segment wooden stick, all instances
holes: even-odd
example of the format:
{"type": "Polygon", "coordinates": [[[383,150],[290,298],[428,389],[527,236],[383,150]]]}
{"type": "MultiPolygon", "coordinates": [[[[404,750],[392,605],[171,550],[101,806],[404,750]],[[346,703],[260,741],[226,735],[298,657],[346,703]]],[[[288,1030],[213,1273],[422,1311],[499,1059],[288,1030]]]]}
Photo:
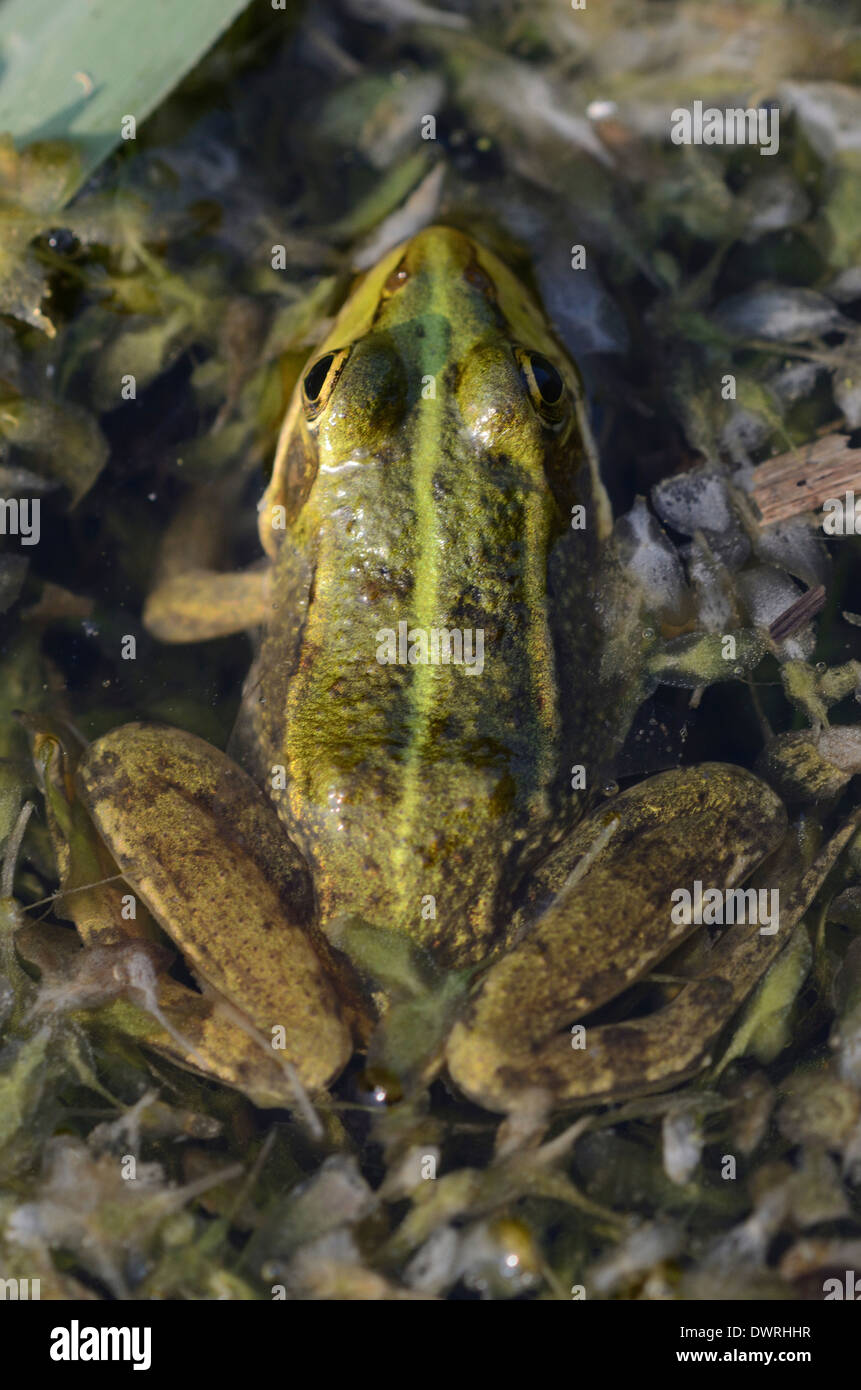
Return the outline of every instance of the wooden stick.
{"type": "Polygon", "coordinates": [[[855,490],[861,493],[861,449],[851,449],[846,435],[831,434],[793,451],[773,458],[754,468],[752,496],[761,513],[761,525],[765,526],[801,513],[816,510],[829,498],[842,497],[845,492],[855,490]]]}
{"type": "Polygon", "coordinates": [[[773,640],[782,641],[804,626],[824,607],[826,599],[826,588],[820,585],[814,589],[809,590],[774,620],[769,628],[769,633],[773,640]]]}

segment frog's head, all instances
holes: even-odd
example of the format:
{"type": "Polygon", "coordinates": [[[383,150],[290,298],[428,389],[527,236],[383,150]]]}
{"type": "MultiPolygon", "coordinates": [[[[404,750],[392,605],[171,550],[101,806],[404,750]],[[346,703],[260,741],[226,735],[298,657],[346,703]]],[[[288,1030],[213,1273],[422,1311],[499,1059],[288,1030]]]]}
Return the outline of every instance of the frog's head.
{"type": "Polygon", "coordinates": [[[448,227],[431,226],[396,248],[359,281],[298,382],[282,431],[272,481],[261,506],[261,533],[265,547],[273,554],[278,537],[272,530],[272,506],[284,506],[288,526],[297,516],[318,473],[340,473],[357,465],[408,457],[420,467],[422,457],[490,455],[513,464],[543,490],[549,489],[563,517],[575,499],[573,462],[582,461],[588,431],[580,374],[550,331],[540,308],[506,265],[469,236],[448,227]]]}

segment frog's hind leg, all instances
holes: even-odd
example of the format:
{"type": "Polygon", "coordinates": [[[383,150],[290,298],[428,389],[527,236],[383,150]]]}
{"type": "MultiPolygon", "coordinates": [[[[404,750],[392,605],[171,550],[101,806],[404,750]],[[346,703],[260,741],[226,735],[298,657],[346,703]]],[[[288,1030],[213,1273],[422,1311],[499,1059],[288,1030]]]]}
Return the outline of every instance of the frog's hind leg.
{"type": "Polygon", "coordinates": [[[196,1027],[193,1050],[177,1050],[175,1038],[162,1035],[154,1045],[178,1062],[200,1068],[244,1090],[262,1105],[290,1104],[291,1089],[279,1072],[281,1060],[289,1063],[302,1086],[313,1094],[320,1093],[345,1065],[352,1051],[351,1025],[356,1005],[351,981],[316,927],[311,881],[301,854],[287,838],[267,798],[229,758],[189,732],[146,724],[130,724],[111,731],[91,745],[77,770],[77,792],[123,875],[180,951],[206,999],[186,992],[186,1007],[177,1008],[178,987],[168,978],[160,1006],[177,1034],[196,1027]],[[196,1005],[205,1003],[208,1011],[201,1021],[196,1005]]]}
{"type": "MultiPolygon", "coordinates": [[[[512,1110],[526,1090],[543,1089],[557,1105],[661,1088],[685,1078],[704,1064],[711,1041],[743,996],[724,967],[690,984],[666,1007],[650,1017],[586,1028],[584,1047],[566,1030],[646,975],[697,928],[673,896],[675,890],[732,889],[782,841],[786,827],[785,808],[765,784],[742,768],[708,763],[694,769],[662,774],[628,791],[577,828],[578,845],[594,845],[534,924],[489,970],[449,1039],[447,1058],[451,1076],[466,1093],[490,1109],[512,1110]]],[[[763,957],[741,972],[748,991],[774,952],[773,937],[760,934],[757,926],[738,927],[737,949],[763,957]]]]}

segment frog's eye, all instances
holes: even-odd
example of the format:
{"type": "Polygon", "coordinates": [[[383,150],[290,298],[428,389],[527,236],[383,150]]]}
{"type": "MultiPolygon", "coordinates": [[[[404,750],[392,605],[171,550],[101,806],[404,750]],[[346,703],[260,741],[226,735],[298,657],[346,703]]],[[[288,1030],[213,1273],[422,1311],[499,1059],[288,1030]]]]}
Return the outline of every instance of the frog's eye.
{"type": "Polygon", "coordinates": [[[560,400],[564,390],[564,383],[561,376],[555,367],[545,358],[539,355],[532,355],[529,363],[535,384],[543,404],[548,405],[556,405],[560,400]]]}
{"type": "Polygon", "coordinates": [[[533,404],[536,410],[548,424],[558,424],[564,416],[567,400],[567,394],[564,380],[556,367],[543,355],[523,349],[517,349],[516,354],[519,367],[533,404]]]}
{"type": "Polygon", "coordinates": [[[303,401],[307,418],[312,419],[322,410],[328,401],[332,391],[348,355],[348,349],[325,353],[309,368],[304,377],[302,385],[303,401]]]}

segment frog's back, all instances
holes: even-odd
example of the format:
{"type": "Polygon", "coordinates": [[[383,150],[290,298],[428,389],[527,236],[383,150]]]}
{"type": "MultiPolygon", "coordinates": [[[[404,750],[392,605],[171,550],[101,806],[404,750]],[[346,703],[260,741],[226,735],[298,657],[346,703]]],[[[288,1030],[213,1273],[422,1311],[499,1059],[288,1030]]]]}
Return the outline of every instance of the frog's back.
{"type": "Polygon", "coordinates": [[[347,306],[309,374],[304,401],[298,402],[282,468],[263,509],[285,504],[287,531],[276,562],[276,605],[248,698],[263,763],[284,768],[285,789],[274,791],[282,818],[313,865],[323,918],[355,911],[376,925],[408,932],[452,961],[478,958],[488,950],[502,904],[519,874],[575,809],[566,785],[590,681],[583,679],[594,653],[586,579],[603,499],[585,446],[577,377],[510,274],[465,236],[432,228],[390,257],[347,306]],[[591,530],[571,531],[570,508],[579,502],[592,511],[591,530]]]}

